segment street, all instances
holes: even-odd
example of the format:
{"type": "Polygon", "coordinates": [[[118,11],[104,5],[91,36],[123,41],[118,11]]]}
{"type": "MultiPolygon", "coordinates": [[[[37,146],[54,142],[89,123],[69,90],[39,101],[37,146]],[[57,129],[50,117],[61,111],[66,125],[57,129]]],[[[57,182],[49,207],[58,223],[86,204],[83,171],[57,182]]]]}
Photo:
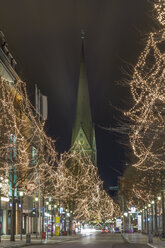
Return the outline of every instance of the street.
{"type": "MultiPolygon", "coordinates": [[[[54,247],[59,248],[75,248],[80,247],[93,248],[145,248],[149,247],[147,245],[139,244],[132,244],[126,243],[123,239],[120,234],[98,233],[100,234],[93,234],[86,237],[81,238],[77,240],[74,240],[65,242],[58,244],[52,244],[44,245],[41,247],[45,248],[52,248],[54,247]]],[[[31,248],[38,248],[42,245],[38,245],[32,246],[34,245],[28,247],[31,248]]]]}

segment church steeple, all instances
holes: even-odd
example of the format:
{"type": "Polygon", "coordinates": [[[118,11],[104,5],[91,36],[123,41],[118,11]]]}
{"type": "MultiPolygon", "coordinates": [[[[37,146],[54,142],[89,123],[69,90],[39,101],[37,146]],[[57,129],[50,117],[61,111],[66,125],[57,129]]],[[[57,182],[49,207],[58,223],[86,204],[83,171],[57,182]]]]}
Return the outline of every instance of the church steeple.
{"type": "Polygon", "coordinates": [[[80,69],[79,78],[78,89],[77,100],[76,115],[75,122],[72,134],[72,147],[74,146],[75,142],[81,143],[81,146],[82,144],[84,150],[90,155],[93,162],[96,163],[96,151],[95,132],[93,126],[91,112],[89,93],[88,86],[87,74],[85,64],[85,48],[84,44],[85,38],[85,34],[82,30],[81,35],[81,39],[82,43],[81,48],[81,56],[80,69]]]}

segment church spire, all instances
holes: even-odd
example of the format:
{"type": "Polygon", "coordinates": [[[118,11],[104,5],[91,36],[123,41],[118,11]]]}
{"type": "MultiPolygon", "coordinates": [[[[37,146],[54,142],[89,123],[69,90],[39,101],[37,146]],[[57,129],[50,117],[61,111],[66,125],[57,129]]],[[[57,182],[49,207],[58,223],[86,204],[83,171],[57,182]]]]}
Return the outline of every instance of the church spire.
{"type": "Polygon", "coordinates": [[[88,86],[87,74],[85,64],[86,60],[85,59],[85,48],[84,44],[85,40],[85,33],[83,30],[81,33],[81,54],[80,71],[79,76],[78,91],[77,98],[76,115],[75,122],[72,135],[72,146],[74,145],[76,141],[81,143],[83,145],[83,149],[88,151],[90,154],[92,158],[96,163],[96,154],[95,133],[93,127],[91,112],[90,102],[88,86]]]}

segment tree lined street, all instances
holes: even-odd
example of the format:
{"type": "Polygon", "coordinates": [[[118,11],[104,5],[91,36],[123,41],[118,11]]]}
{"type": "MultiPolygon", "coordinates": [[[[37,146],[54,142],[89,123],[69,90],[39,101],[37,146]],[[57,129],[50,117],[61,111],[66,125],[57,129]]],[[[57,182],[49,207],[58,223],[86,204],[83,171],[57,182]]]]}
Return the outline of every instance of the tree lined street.
{"type": "MultiPolygon", "coordinates": [[[[61,18],[64,8],[59,1],[50,1],[50,5],[42,0],[37,0],[32,4],[27,0],[21,1],[15,0],[12,13],[18,4],[20,11],[27,9],[21,18],[25,22],[20,22],[24,31],[21,36],[30,38],[34,32],[33,41],[36,50],[38,49],[37,63],[32,67],[32,53],[33,44],[27,41],[18,46],[20,39],[11,30],[18,30],[18,24],[3,16],[2,21],[4,31],[0,31],[0,247],[23,247],[27,245],[31,248],[37,247],[50,248],[56,247],[69,248],[145,248],[149,246],[156,248],[165,247],[165,174],[165,50],[165,0],[149,0],[141,5],[139,0],[137,7],[142,10],[145,5],[148,14],[152,13],[149,22],[151,26],[147,33],[142,32],[143,47],[134,50],[136,59],[132,64],[127,63],[126,73],[120,75],[121,94],[113,93],[118,100],[126,88],[127,105],[122,108],[111,104],[120,115],[116,114],[110,119],[105,113],[103,122],[101,117],[96,121],[93,108],[95,100],[91,95],[102,89],[102,97],[111,101],[112,96],[106,92],[107,81],[111,91],[111,81],[115,82],[114,78],[110,80],[104,76],[114,63],[108,63],[95,59],[93,55],[97,55],[98,45],[97,41],[102,39],[100,49],[104,59],[106,51],[102,49],[106,39],[103,33],[92,43],[97,46],[90,47],[92,33],[98,25],[94,24],[92,29],[86,27],[89,8],[95,11],[95,20],[99,20],[96,6],[107,14],[107,23],[115,24],[112,29],[118,30],[117,20],[121,28],[121,21],[130,17],[129,6],[132,13],[136,13],[131,0],[112,0],[112,4],[108,5],[106,0],[101,3],[97,0],[91,1],[62,0],[70,7],[70,14],[75,18],[71,25],[73,33],[78,29],[77,48],[74,52],[75,64],[71,62],[70,56],[60,53],[55,57],[55,50],[47,45],[59,36],[54,25],[57,16],[62,19],[58,23],[59,34],[64,29],[74,47],[69,25],[69,34],[60,24],[69,24],[65,15],[61,18]],[[7,41],[3,32],[11,32],[11,45],[13,38],[17,38],[16,44],[17,50],[21,47],[23,56],[30,50],[28,67],[24,60],[20,66],[29,68],[34,76],[32,83],[39,79],[45,83],[42,90],[36,83],[32,93],[28,82],[28,76],[24,78],[21,71],[17,72],[15,67],[17,63],[9,50],[7,41]],[[102,135],[100,141],[97,135],[98,130],[105,131],[108,119],[108,125],[113,126],[109,130],[120,135],[120,143],[122,150],[118,149],[115,156],[119,157],[121,168],[119,169],[112,155],[116,148],[108,147],[108,159],[104,160],[103,151],[107,145],[102,135]],[[62,150],[58,145],[60,133],[50,132],[51,118],[61,125],[60,117],[65,123],[65,129],[70,128],[70,145],[67,144],[65,131],[61,129],[65,144],[62,150]],[[52,117],[48,115],[48,101],[53,95],[53,99],[60,99],[61,104],[54,103],[50,106],[55,110],[52,117]],[[102,168],[109,163],[109,171],[102,174],[102,168]],[[116,22],[108,19],[110,15],[115,16],[119,13],[116,22]],[[117,173],[114,186],[111,171],[117,173]],[[76,93],[77,99],[74,103],[70,98],[76,93]],[[81,27],[73,25],[76,20],[80,21],[81,27]],[[78,4],[81,15],[75,13],[78,4]],[[123,148],[125,159],[120,156],[123,148]],[[61,77],[60,81],[60,73],[66,76],[65,80],[61,77]],[[65,87],[60,86],[61,82],[66,82],[65,87]],[[94,67],[90,66],[90,60],[94,62],[94,67]],[[27,33],[26,26],[33,32],[27,33]],[[114,128],[112,119],[117,120],[114,128]],[[108,187],[105,182],[104,178],[108,178],[108,187]],[[34,16],[30,13],[34,6],[34,16]],[[56,16],[54,10],[60,8],[56,16]],[[60,59],[65,61],[60,66],[60,59]],[[98,2],[92,6],[88,3],[98,2]],[[53,70],[53,81],[50,75],[53,70]],[[72,115],[68,112],[72,107],[72,115]],[[44,16],[41,7],[44,6],[44,16]],[[121,19],[122,11],[125,17],[121,19]],[[90,83],[96,81],[93,87],[90,83]],[[57,58],[58,66],[54,63],[57,58]],[[45,56],[43,46],[47,52],[45,56]],[[59,91],[58,98],[55,93],[59,91]],[[69,73],[73,78],[69,79],[69,73]],[[68,99],[68,88],[70,95],[68,99]]],[[[128,37],[126,25],[133,25],[131,19],[125,23],[125,32],[123,36],[128,37]]],[[[113,62],[122,55],[116,49],[113,62]]],[[[60,42],[65,47],[67,42],[61,34],[60,42]]],[[[113,42],[107,46],[112,57],[113,42]]],[[[104,113],[104,107],[99,101],[99,109],[104,113]]],[[[114,43],[122,39],[116,36],[114,43]]],[[[107,30],[103,24],[101,30],[107,30]]],[[[0,22],[2,13],[0,7],[0,22]]],[[[122,68],[120,62],[117,67],[122,68]]]]}

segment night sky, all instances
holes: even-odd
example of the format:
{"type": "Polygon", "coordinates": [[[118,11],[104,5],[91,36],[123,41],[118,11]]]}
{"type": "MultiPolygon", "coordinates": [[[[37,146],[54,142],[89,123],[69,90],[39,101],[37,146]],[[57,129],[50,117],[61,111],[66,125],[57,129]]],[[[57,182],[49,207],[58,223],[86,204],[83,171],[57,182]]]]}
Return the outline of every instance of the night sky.
{"type": "Polygon", "coordinates": [[[120,174],[114,171],[112,168],[116,169],[122,172],[127,161],[126,153],[128,148],[121,145],[119,141],[124,138],[116,135],[103,128],[116,127],[121,116],[120,112],[116,110],[113,106],[118,108],[127,109],[131,104],[131,99],[129,89],[118,84],[126,78],[125,71],[131,74],[130,65],[135,65],[139,55],[143,48],[145,43],[145,34],[151,30],[151,7],[147,0],[13,0],[0,0],[0,28],[3,32],[9,45],[9,49],[18,63],[17,67],[17,71],[20,77],[27,82],[27,85],[31,99],[34,100],[34,84],[37,84],[43,94],[48,95],[49,115],[46,127],[47,133],[51,136],[56,139],[56,147],[59,152],[69,149],[71,141],[72,130],[74,122],[76,107],[76,99],[80,61],[81,41],[80,37],[81,29],[85,29],[87,37],[85,43],[86,63],[89,85],[93,121],[96,128],[96,137],[98,156],[98,166],[101,177],[104,181],[106,187],[117,184],[117,178],[120,174]]]}

